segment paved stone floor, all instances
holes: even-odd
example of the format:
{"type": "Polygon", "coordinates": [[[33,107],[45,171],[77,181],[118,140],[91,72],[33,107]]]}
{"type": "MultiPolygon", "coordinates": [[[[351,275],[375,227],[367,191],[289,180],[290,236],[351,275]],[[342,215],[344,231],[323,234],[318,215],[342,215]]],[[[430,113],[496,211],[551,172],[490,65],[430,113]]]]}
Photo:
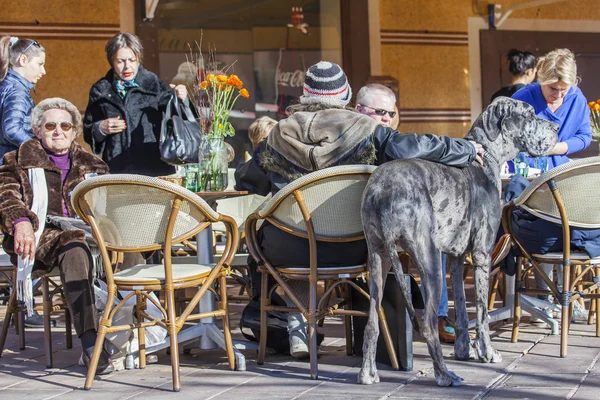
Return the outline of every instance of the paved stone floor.
{"type": "MultiPolygon", "coordinates": [[[[14,329],[10,330],[6,348],[0,362],[0,399],[129,399],[168,398],[205,399],[388,399],[600,399],[600,338],[595,337],[595,328],[584,323],[572,324],[568,358],[559,358],[559,336],[549,336],[550,330],[543,325],[529,324],[527,316],[522,326],[518,343],[510,343],[510,326],[499,323],[492,325],[492,338],[495,348],[502,352],[503,362],[496,364],[483,364],[476,361],[459,362],[452,359],[453,346],[445,345],[444,352],[449,368],[464,378],[464,385],[456,388],[442,388],[436,386],[432,371],[432,366],[425,344],[416,337],[414,345],[414,370],[408,372],[394,371],[384,365],[380,365],[381,383],[369,386],[355,384],[362,358],[345,355],[342,322],[334,319],[327,322],[325,332],[327,337],[322,347],[319,362],[319,380],[310,380],[307,362],[296,361],[288,356],[270,356],[264,365],[256,365],[256,351],[246,351],[247,371],[232,371],[228,369],[224,352],[217,350],[193,350],[191,354],[181,356],[182,391],[178,393],[172,393],[170,359],[163,350],[159,355],[159,362],[141,370],[124,370],[95,380],[92,390],[88,392],[82,390],[85,368],[78,365],[80,350],[76,339],[74,348],[67,351],[62,321],[59,316],[59,327],[54,329],[54,369],[46,369],[42,343],[43,333],[41,329],[27,329],[27,349],[19,352],[14,329]]],[[[232,304],[232,312],[235,322],[239,317],[242,305],[232,304]]],[[[239,328],[233,334],[240,339],[239,328]]],[[[4,308],[0,306],[0,315],[4,315],[4,308]]]]}

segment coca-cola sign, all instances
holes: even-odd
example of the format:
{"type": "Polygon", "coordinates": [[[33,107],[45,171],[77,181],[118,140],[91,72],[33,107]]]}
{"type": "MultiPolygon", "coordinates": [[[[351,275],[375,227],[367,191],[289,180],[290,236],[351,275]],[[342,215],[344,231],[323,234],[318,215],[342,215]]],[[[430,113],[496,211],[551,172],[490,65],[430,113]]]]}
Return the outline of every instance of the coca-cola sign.
{"type": "Polygon", "coordinates": [[[304,82],[304,78],[305,72],[301,70],[296,70],[292,72],[288,72],[279,70],[278,75],[277,84],[281,86],[294,87],[302,87],[304,82]]]}

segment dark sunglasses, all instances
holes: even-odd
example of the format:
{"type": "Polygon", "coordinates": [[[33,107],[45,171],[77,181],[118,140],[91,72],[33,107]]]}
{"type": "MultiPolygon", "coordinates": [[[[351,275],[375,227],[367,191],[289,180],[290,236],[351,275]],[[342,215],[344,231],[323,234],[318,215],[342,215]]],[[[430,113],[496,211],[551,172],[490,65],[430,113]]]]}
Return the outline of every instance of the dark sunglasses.
{"type": "Polygon", "coordinates": [[[385,114],[389,114],[390,117],[393,118],[396,116],[397,112],[395,111],[389,111],[382,109],[375,108],[368,106],[360,104],[363,107],[365,107],[373,110],[377,115],[384,116],[385,114]]]}
{"type": "Polygon", "coordinates": [[[36,40],[31,40],[30,44],[22,51],[22,53],[26,53],[32,46],[34,46],[38,48],[42,47],[41,46],[36,40]]]}
{"type": "Polygon", "coordinates": [[[54,131],[59,125],[63,132],[66,132],[72,129],[73,125],[71,122],[68,122],[64,121],[59,123],[57,122],[47,122],[43,125],[47,132],[48,131],[54,131]]]}

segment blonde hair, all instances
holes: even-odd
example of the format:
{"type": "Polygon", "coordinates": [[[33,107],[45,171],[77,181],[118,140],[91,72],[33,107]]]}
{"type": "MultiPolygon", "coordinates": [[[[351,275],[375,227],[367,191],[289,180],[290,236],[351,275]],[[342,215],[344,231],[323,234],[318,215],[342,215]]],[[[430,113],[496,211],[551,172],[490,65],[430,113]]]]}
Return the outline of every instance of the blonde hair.
{"type": "Polygon", "coordinates": [[[253,149],[263,140],[267,137],[272,129],[277,123],[277,121],[267,116],[263,116],[254,121],[248,128],[248,136],[252,144],[253,149]]]}
{"type": "Polygon", "coordinates": [[[38,130],[41,128],[44,112],[55,109],[59,109],[67,111],[72,116],[73,129],[76,133],[76,137],[79,136],[82,131],[82,116],[78,109],[70,102],[61,98],[49,98],[42,101],[34,107],[31,117],[31,125],[34,130],[38,130]]]}
{"type": "Polygon", "coordinates": [[[36,41],[31,39],[19,39],[16,37],[4,36],[0,38],[0,81],[4,80],[10,67],[17,65],[18,59],[21,55],[25,55],[30,59],[38,56],[46,50],[36,41]],[[11,45],[11,39],[13,39],[13,43],[11,45]]]}
{"type": "Polygon", "coordinates": [[[537,67],[537,80],[541,85],[545,85],[555,83],[559,81],[563,81],[573,87],[577,86],[580,80],[580,79],[577,75],[577,69],[575,59],[575,55],[568,49],[557,49],[550,52],[538,60],[537,67]]]}

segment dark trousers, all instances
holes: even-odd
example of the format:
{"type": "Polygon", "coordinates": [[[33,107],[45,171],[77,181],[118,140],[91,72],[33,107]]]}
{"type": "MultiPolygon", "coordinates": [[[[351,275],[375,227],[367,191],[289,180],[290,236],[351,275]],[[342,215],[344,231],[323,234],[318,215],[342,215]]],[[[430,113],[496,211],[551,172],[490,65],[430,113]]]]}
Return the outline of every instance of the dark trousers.
{"type": "Polygon", "coordinates": [[[89,330],[97,330],[98,320],[95,305],[95,298],[93,288],[93,264],[91,254],[87,246],[82,243],[75,242],[65,246],[64,250],[59,254],[58,263],[66,303],[71,315],[73,324],[78,336],[89,330]]]}

